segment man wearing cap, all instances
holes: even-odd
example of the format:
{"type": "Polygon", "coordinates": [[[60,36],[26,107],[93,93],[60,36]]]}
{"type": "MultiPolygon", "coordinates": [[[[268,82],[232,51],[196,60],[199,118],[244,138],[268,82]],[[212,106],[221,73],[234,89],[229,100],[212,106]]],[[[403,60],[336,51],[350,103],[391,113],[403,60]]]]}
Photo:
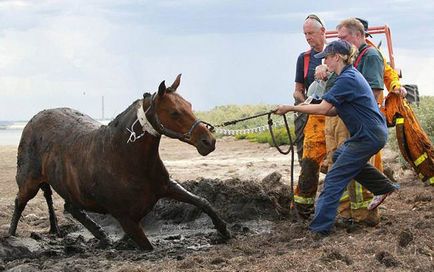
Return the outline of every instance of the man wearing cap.
{"type": "Polygon", "coordinates": [[[369,205],[374,209],[389,195],[400,187],[394,184],[385,176],[367,161],[386,144],[388,131],[385,120],[378,107],[370,86],[364,77],[351,65],[354,61],[356,49],[348,42],[344,40],[337,40],[330,43],[323,52],[314,56],[318,58],[325,58],[325,63],[330,71],[337,75],[334,85],[324,96],[321,104],[289,105],[280,105],[274,113],[282,115],[289,111],[303,112],[308,114],[337,115],[342,118],[343,122],[348,129],[350,136],[335,152],[333,156],[334,165],[327,174],[324,184],[324,188],[318,199],[314,217],[309,227],[314,233],[329,234],[333,228],[339,200],[345,188],[353,178],[365,186],[376,195],[376,200],[369,205]]]}
{"type": "MultiPolygon", "coordinates": [[[[399,76],[397,72],[389,65],[383,56],[384,64],[384,83],[386,87],[389,92],[393,92],[405,97],[407,93],[406,89],[402,86],[399,80],[399,76]]],[[[364,19],[360,18],[355,18],[362,23],[364,28],[365,34],[365,41],[368,45],[376,48],[381,55],[381,51],[375,46],[373,42],[366,37],[373,37],[368,31],[369,27],[368,21],[364,19]]],[[[382,105],[384,97],[382,92],[376,101],[381,105],[382,105]]]]}
{"type": "MultiPolygon", "coordinates": [[[[326,156],[325,137],[324,131],[325,127],[325,116],[317,115],[298,114],[295,120],[297,139],[296,141],[301,170],[297,186],[295,190],[294,200],[297,212],[304,218],[308,218],[314,212],[314,203],[318,185],[319,174],[320,166],[326,156]],[[302,120],[307,117],[307,121],[302,120]]],[[[321,64],[321,60],[313,57],[317,53],[321,52],[324,48],[326,40],[325,35],[325,27],[323,21],[317,16],[313,14],[306,17],[303,26],[303,30],[307,43],[310,45],[311,49],[300,54],[297,60],[294,97],[295,105],[305,102],[309,88],[315,80],[314,73],[317,66],[321,64]]]]}

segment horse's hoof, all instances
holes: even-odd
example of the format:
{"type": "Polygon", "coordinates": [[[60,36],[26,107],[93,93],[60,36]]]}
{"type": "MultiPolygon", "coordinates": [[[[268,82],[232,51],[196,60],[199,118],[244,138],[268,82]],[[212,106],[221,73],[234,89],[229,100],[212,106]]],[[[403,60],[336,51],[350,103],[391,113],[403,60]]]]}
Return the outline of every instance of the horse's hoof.
{"type": "Polygon", "coordinates": [[[66,235],[63,235],[59,229],[55,230],[50,229],[49,234],[54,235],[55,235],[59,238],[62,238],[66,235]]]}
{"type": "Polygon", "coordinates": [[[232,235],[230,231],[225,227],[223,231],[219,231],[219,232],[223,239],[224,238],[226,240],[228,240],[232,238],[232,235]]]}
{"type": "Polygon", "coordinates": [[[211,233],[208,236],[211,245],[224,244],[226,244],[229,239],[231,238],[231,234],[230,232],[226,230],[225,233],[220,232],[222,231],[211,233]]]}
{"type": "Polygon", "coordinates": [[[106,249],[112,246],[112,244],[111,240],[107,238],[108,239],[103,239],[99,240],[98,245],[97,243],[97,248],[102,249],[106,249]]]}
{"type": "Polygon", "coordinates": [[[149,246],[151,247],[139,248],[143,251],[145,251],[149,252],[154,250],[153,246],[149,246]]]}

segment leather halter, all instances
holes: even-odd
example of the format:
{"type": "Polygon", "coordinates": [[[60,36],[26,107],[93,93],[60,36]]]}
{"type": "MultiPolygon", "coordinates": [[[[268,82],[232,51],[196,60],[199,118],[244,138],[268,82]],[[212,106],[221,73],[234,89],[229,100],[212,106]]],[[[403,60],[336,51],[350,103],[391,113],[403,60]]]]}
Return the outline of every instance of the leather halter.
{"type": "MultiPolygon", "coordinates": [[[[167,128],[161,123],[158,116],[156,112],[156,99],[157,93],[154,93],[151,98],[151,102],[150,105],[144,113],[143,106],[141,102],[138,109],[137,116],[140,123],[144,132],[148,132],[152,135],[157,137],[161,135],[164,135],[171,138],[178,139],[185,142],[190,142],[192,134],[195,128],[201,123],[205,124],[206,127],[213,133],[214,127],[210,124],[201,120],[197,119],[192,123],[191,127],[188,132],[184,133],[180,133],[167,128]]],[[[139,139],[142,135],[136,138],[139,139]]]]}

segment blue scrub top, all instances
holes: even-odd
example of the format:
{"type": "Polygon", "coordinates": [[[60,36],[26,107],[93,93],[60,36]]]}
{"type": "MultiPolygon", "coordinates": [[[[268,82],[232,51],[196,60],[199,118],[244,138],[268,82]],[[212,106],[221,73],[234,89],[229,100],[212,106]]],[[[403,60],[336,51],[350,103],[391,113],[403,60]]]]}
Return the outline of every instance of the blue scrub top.
{"type": "Polygon", "coordinates": [[[385,118],[380,111],[370,86],[361,73],[351,65],[347,65],[343,69],[340,75],[336,77],[336,80],[333,86],[322,98],[332,104],[336,109],[339,116],[344,122],[350,133],[351,137],[348,141],[357,141],[358,139],[368,137],[375,140],[376,139],[383,141],[387,138],[387,127],[385,118]]]}

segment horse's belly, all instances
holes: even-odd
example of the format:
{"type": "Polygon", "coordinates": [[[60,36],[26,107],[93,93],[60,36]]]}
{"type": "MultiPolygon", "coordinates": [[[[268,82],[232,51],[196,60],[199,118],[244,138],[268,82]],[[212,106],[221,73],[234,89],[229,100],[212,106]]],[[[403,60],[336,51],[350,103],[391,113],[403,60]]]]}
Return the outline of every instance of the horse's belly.
{"type": "Polygon", "coordinates": [[[137,180],[133,177],[119,176],[110,171],[102,170],[100,168],[92,170],[90,163],[79,164],[68,160],[52,162],[52,166],[48,167],[51,170],[48,175],[48,179],[54,190],[64,199],[79,208],[89,211],[101,213],[108,213],[119,216],[123,214],[128,214],[132,217],[142,218],[155,204],[158,200],[159,191],[152,187],[144,180],[137,180]]]}
{"type": "Polygon", "coordinates": [[[62,158],[62,160],[51,161],[44,165],[44,171],[47,181],[59,195],[67,201],[78,206],[87,207],[91,207],[96,205],[94,200],[89,192],[93,189],[84,187],[87,186],[92,187],[92,183],[88,183],[86,182],[88,175],[87,171],[80,171],[72,165],[74,164],[66,162],[62,158]]]}

